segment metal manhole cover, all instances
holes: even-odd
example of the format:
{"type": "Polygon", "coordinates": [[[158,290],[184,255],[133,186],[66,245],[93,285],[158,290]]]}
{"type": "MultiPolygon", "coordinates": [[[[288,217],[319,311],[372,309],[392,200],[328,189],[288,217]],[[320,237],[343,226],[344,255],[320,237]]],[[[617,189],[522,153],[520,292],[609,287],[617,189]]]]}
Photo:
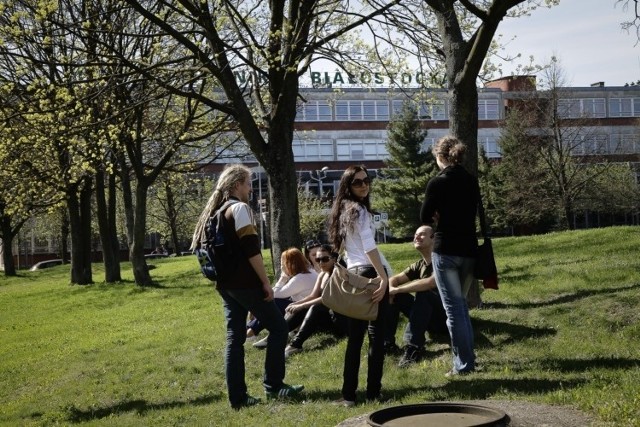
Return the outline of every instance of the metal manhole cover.
{"type": "Polygon", "coordinates": [[[439,402],[435,403],[404,405],[381,409],[370,414],[367,421],[370,426],[377,427],[381,426],[390,427],[411,427],[418,426],[441,427],[465,427],[488,426],[506,426],[507,413],[491,408],[469,404],[439,402]]]}

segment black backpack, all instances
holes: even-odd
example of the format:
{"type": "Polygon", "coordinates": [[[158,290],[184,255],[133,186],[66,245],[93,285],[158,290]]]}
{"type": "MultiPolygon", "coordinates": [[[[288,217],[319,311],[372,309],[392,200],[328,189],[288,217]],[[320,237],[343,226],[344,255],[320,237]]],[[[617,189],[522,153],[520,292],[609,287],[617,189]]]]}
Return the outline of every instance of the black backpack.
{"type": "Polygon", "coordinates": [[[233,272],[233,263],[234,257],[231,243],[225,244],[222,216],[229,206],[238,202],[234,200],[229,200],[222,205],[206,222],[204,232],[204,238],[194,252],[198,260],[202,274],[212,282],[225,277],[233,272]]]}

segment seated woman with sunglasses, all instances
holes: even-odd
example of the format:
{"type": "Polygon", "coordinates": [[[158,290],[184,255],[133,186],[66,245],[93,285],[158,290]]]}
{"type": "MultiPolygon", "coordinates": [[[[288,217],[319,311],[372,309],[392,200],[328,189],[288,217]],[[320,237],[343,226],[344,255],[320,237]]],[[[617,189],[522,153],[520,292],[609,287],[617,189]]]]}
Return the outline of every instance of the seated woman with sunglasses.
{"type": "MultiPolygon", "coordinates": [[[[274,301],[284,316],[286,307],[293,302],[299,301],[308,295],[312,291],[318,275],[313,268],[311,268],[301,251],[297,248],[289,248],[282,253],[281,258],[281,267],[282,273],[278,281],[273,287],[274,301]]],[[[247,323],[247,337],[258,335],[263,327],[257,319],[253,319],[247,323]]],[[[266,347],[267,342],[266,338],[255,343],[254,346],[259,348],[263,346],[266,347]]]]}
{"type": "Polygon", "coordinates": [[[315,258],[322,270],[317,279],[313,289],[309,295],[298,302],[290,304],[286,309],[286,318],[290,331],[294,329],[300,324],[299,330],[285,350],[285,358],[302,351],[303,343],[316,332],[321,330],[330,332],[339,337],[343,336],[346,331],[346,317],[333,312],[322,304],[322,291],[328,283],[336,261],[336,257],[329,245],[324,245],[317,250],[315,258]]]}

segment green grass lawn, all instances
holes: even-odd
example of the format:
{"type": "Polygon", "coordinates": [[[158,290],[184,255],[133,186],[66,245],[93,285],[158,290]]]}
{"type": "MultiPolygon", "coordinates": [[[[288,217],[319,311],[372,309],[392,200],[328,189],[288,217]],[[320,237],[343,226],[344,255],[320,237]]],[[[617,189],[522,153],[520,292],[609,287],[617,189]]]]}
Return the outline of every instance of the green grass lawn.
{"type": "MultiPolygon", "coordinates": [[[[339,397],[345,340],[337,341],[326,335],[315,336],[305,344],[305,351],[287,361],[287,381],[306,385],[306,393],[300,401],[267,403],[239,411],[231,410],[227,400],[223,366],[225,332],[220,300],[212,285],[200,275],[195,259],[189,257],[155,260],[152,274],[159,286],[143,289],[134,285],[129,264],[123,264],[124,282],[115,285],[69,286],[68,265],[35,272],[22,272],[15,278],[0,277],[0,425],[15,426],[76,424],[126,426],[143,425],[332,426],[350,417],[391,405],[447,400],[488,399],[515,400],[571,406],[593,415],[599,425],[640,426],[640,227],[617,227],[528,237],[496,239],[494,245],[501,277],[500,290],[483,292],[484,308],[471,311],[480,373],[448,380],[443,375],[451,367],[447,342],[429,342],[427,359],[408,369],[397,368],[397,358],[386,358],[382,392],[391,400],[383,404],[362,404],[353,408],[331,407],[330,401],[339,397]]],[[[263,396],[261,382],[264,352],[246,345],[247,382],[251,393],[263,396]]],[[[397,273],[416,259],[417,254],[410,244],[389,244],[380,246],[397,273]]],[[[95,264],[94,279],[104,276],[100,265],[95,264]]],[[[364,350],[360,386],[365,382],[364,350]]],[[[401,324],[397,336],[401,343],[401,324]]]]}

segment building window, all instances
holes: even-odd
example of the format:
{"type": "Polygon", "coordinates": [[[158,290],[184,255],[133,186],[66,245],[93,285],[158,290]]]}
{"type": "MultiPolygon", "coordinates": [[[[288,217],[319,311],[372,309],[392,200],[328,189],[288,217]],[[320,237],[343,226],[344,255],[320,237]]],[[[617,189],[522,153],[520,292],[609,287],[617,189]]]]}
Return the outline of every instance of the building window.
{"type": "Polygon", "coordinates": [[[564,118],[576,118],[580,117],[580,99],[559,99],[557,105],[557,113],[559,117],[564,118]]]}
{"type": "Polygon", "coordinates": [[[633,134],[610,134],[610,154],[633,154],[640,153],[640,136],[633,134]]]}
{"type": "Polygon", "coordinates": [[[489,99],[485,100],[478,100],[478,120],[495,120],[499,119],[499,101],[496,99],[489,99]]]}
{"type": "Polygon", "coordinates": [[[636,117],[640,116],[640,98],[611,98],[609,101],[609,117],[636,117]]]}
{"type": "MultiPolygon", "coordinates": [[[[417,112],[419,120],[447,120],[447,112],[446,105],[444,100],[430,100],[421,102],[417,108],[417,112]]],[[[399,115],[405,101],[399,100],[392,100],[393,115],[399,115]]]]}
{"type": "Polygon", "coordinates": [[[337,159],[338,161],[361,160],[384,160],[388,158],[385,140],[361,139],[345,139],[341,140],[337,140],[336,145],[337,159]]]}
{"type": "Polygon", "coordinates": [[[384,121],[389,120],[389,105],[388,101],[376,100],[342,100],[336,102],[336,120],[341,121],[384,121]]]}
{"type": "Polygon", "coordinates": [[[481,145],[485,152],[486,158],[500,158],[501,156],[499,146],[495,137],[480,137],[478,141],[478,150],[481,145]]]}
{"type": "Polygon", "coordinates": [[[322,140],[293,140],[292,147],[294,155],[294,161],[334,161],[333,142],[329,139],[322,140]]]}
{"type": "Polygon", "coordinates": [[[609,148],[608,139],[606,135],[589,135],[582,137],[582,151],[584,155],[594,155],[609,154],[609,148]]]}
{"type": "Polygon", "coordinates": [[[299,106],[298,111],[296,118],[299,121],[332,121],[332,111],[331,106],[328,101],[309,101],[299,106]]]}
{"type": "Polygon", "coordinates": [[[584,99],[559,99],[557,107],[559,116],[563,118],[573,118],[590,117],[595,118],[606,117],[605,98],[586,98],[584,99]]]}

